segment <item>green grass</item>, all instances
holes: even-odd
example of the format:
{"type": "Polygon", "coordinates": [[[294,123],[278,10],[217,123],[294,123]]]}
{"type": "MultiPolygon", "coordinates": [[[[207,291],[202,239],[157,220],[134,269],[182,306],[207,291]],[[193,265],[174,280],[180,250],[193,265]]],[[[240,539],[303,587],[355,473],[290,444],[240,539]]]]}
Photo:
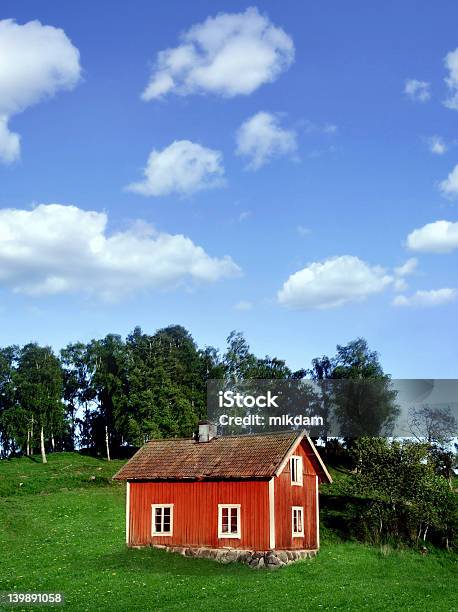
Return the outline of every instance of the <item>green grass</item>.
{"type": "Polygon", "coordinates": [[[113,484],[111,477],[125,462],[117,460],[110,462],[105,460],[68,452],[70,453],[57,453],[48,455],[48,463],[44,465],[41,462],[41,455],[36,455],[30,458],[13,459],[6,461],[0,461],[0,497],[16,495],[43,494],[70,489],[109,485],[113,484]]]}
{"type": "Polygon", "coordinates": [[[221,565],[211,561],[187,558],[153,549],[127,550],[124,543],[124,486],[110,481],[108,477],[119,468],[116,464],[72,454],[61,455],[55,454],[46,466],[23,459],[0,463],[0,490],[7,492],[0,499],[0,590],[65,592],[66,610],[110,611],[147,610],[273,610],[386,610],[447,611],[458,610],[458,568],[456,555],[443,552],[431,552],[425,557],[412,550],[394,551],[339,541],[334,537],[325,537],[319,557],[271,572],[264,570],[255,571],[239,564],[221,565]],[[28,482],[20,488],[17,482],[28,482]]]}

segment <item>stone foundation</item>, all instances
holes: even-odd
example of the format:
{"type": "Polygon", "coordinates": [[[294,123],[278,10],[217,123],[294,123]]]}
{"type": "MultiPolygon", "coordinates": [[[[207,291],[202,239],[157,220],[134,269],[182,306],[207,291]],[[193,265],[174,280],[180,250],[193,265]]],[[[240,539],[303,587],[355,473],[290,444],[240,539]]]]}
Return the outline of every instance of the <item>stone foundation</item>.
{"type": "Polygon", "coordinates": [[[262,551],[242,550],[229,548],[187,547],[168,546],[162,545],[153,545],[153,547],[180,554],[189,557],[197,557],[211,559],[224,564],[239,562],[245,564],[254,569],[266,568],[271,569],[276,569],[302,559],[312,558],[316,556],[318,550],[276,550],[262,551]]]}

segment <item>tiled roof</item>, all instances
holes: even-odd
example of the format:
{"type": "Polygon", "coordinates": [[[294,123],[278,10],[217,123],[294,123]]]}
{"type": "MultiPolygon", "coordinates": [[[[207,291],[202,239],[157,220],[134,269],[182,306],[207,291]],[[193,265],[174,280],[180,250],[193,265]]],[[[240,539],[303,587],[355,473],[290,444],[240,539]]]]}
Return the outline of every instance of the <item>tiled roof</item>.
{"type": "Polygon", "coordinates": [[[164,439],[151,441],[144,445],[118,472],[113,478],[121,480],[158,479],[243,479],[272,477],[291,447],[301,434],[297,432],[283,432],[274,434],[231,436],[214,438],[207,442],[199,442],[189,439],[164,439]]]}

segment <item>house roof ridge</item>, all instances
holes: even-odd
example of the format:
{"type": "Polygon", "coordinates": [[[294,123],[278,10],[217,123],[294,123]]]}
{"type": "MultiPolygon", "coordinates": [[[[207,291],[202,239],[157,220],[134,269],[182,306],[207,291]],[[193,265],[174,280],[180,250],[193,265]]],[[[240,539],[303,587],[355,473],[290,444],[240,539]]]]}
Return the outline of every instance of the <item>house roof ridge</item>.
{"type": "MultiPolygon", "coordinates": [[[[291,430],[271,431],[267,432],[245,433],[241,434],[237,434],[217,435],[209,441],[218,439],[235,438],[270,436],[287,435],[300,434],[303,430],[295,430],[293,429],[291,430]]],[[[199,443],[194,438],[184,437],[170,437],[168,438],[154,438],[149,440],[144,444],[148,444],[162,442],[170,442],[185,441],[199,443]]],[[[208,445],[208,442],[204,443],[208,445]]]]}
{"type": "MultiPolygon", "coordinates": [[[[208,442],[201,442],[187,438],[155,439],[146,444],[112,477],[119,480],[155,480],[174,479],[178,480],[201,479],[227,479],[225,480],[272,478],[280,473],[294,449],[305,438],[309,444],[313,444],[304,431],[288,430],[277,432],[263,432],[259,434],[246,434],[216,437],[208,442]]],[[[318,468],[327,477],[326,473],[319,464],[319,460],[315,457],[318,468]]]]}

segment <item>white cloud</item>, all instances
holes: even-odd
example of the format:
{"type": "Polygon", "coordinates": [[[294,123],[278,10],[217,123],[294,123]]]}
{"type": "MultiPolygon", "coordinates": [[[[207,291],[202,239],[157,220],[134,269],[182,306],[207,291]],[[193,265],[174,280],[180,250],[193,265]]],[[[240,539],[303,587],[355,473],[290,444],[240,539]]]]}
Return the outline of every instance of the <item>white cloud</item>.
{"type": "Polygon", "coordinates": [[[439,183],[439,188],[443,196],[444,196],[450,199],[454,199],[458,197],[458,164],[453,169],[449,174],[446,179],[439,183]]]}
{"type": "Polygon", "coordinates": [[[411,100],[421,102],[425,102],[431,98],[430,89],[430,83],[422,81],[415,79],[410,79],[405,81],[404,94],[408,96],[411,100]]]}
{"type": "Polygon", "coordinates": [[[142,95],[144,101],[160,98],[169,93],[184,95],[200,93],[213,93],[228,97],[250,94],[264,83],[272,82],[291,65],[294,59],[294,45],[292,40],[281,28],[274,26],[266,16],[260,14],[256,8],[249,8],[243,13],[221,13],[193,26],[181,36],[179,46],[159,51],[150,80],[142,95]]]}
{"type": "Polygon", "coordinates": [[[395,297],[392,303],[394,306],[407,307],[413,306],[424,307],[432,307],[437,306],[455,301],[458,297],[458,290],[450,288],[441,288],[443,289],[431,290],[420,290],[409,296],[400,295],[395,297]]]}
{"type": "Polygon", "coordinates": [[[13,291],[33,295],[72,293],[78,292],[96,295],[106,299],[118,299],[129,295],[135,290],[169,288],[188,281],[211,282],[238,274],[240,270],[230,257],[213,258],[185,236],[160,233],[145,223],[138,222],[128,230],[107,234],[108,214],[57,204],[41,205],[32,210],[0,209],[0,285],[13,291]]]}
{"type": "Polygon", "coordinates": [[[269,162],[272,158],[280,156],[294,153],[297,147],[296,140],[296,135],[294,131],[285,129],[281,127],[277,116],[267,112],[259,112],[241,124],[236,136],[237,146],[236,154],[249,158],[247,168],[253,170],[257,169],[269,162]]]}
{"type": "Polygon", "coordinates": [[[431,153],[438,155],[443,155],[447,150],[447,146],[442,138],[438,136],[433,136],[428,139],[429,149],[431,153]]]}
{"type": "Polygon", "coordinates": [[[445,66],[449,73],[445,80],[446,83],[449,89],[449,96],[445,99],[444,104],[447,107],[454,110],[458,110],[458,48],[447,54],[444,60],[445,66]]]}
{"type": "Polygon", "coordinates": [[[9,122],[12,117],[45,98],[50,97],[60,90],[70,90],[79,82],[81,71],[78,48],[74,47],[62,29],[43,25],[38,21],[31,21],[21,26],[10,19],[0,20],[0,162],[10,163],[18,159],[20,154],[20,137],[9,130],[9,122]]]}
{"type": "Polygon", "coordinates": [[[0,162],[7,164],[12,162],[18,159],[20,155],[20,136],[17,134],[10,131],[8,127],[8,121],[7,117],[0,117],[0,162]]]}
{"type": "Polygon", "coordinates": [[[409,258],[404,264],[394,269],[396,276],[400,277],[404,277],[412,274],[416,269],[418,265],[418,260],[415,258],[409,258]]]}
{"type": "Polygon", "coordinates": [[[398,292],[404,291],[409,287],[404,277],[412,275],[415,271],[418,265],[418,260],[415,258],[409,258],[403,265],[394,268],[395,279],[393,285],[394,290],[398,292]]]}
{"type": "Polygon", "coordinates": [[[407,247],[413,251],[436,253],[449,253],[458,247],[458,222],[452,222],[444,220],[439,220],[428,224],[411,232],[407,238],[407,247]]]}
{"type": "Polygon", "coordinates": [[[171,194],[188,195],[203,190],[221,186],[224,182],[223,178],[224,170],[222,163],[222,155],[219,151],[210,149],[187,140],[176,141],[160,151],[154,149],[150,154],[143,172],[145,177],[142,181],[133,183],[127,186],[128,190],[147,196],[162,196],[171,194]]]}
{"type": "Polygon", "coordinates": [[[278,294],[278,300],[282,305],[297,309],[338,307],[350,302],[361,301],[370,295],[382,292],[393,280],[381,266],[371,266],[357,257],[346,255],[329,259],[322,262],[314,262],[289,277],[278,294]]]}
{"type": "Polygon", "coordinates": [[[234,309],[238,311],[248,311],[252,310],[253,306],[252,302],[247,301],[243,300],[241,301],[240,301],[234,305],[234,309]]]}

